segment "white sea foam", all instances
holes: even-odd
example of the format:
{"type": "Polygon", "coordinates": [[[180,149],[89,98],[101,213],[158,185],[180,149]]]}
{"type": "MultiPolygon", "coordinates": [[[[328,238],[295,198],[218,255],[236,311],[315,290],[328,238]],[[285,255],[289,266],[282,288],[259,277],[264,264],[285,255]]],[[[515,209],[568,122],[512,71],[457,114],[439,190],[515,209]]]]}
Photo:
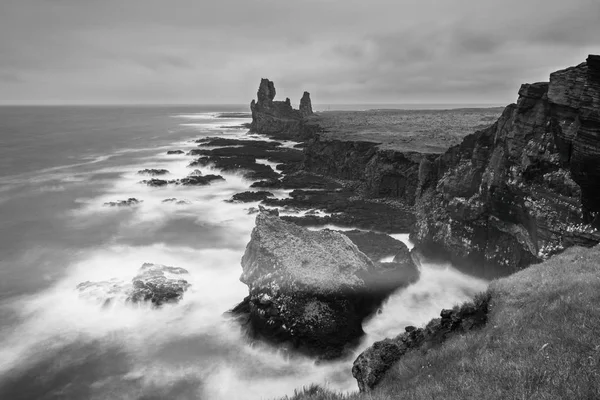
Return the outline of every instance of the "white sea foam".
{"type": "MultiPolygon", "coordinates": [[[[106,245],[75,255],[63,278],[46,291],[16,299],[9,306],[22,320],[21,325],[4,333],[0,339],[0,375],[17,365],[23,367],[56,353],[65,345],[83,340],[94,341],[107,345],[115,344],[127,351],[133,362],[132,368],[123,379],[139,382],[146,387],[169,385],[182,379],[202,381],[201,394],[212,399],[262,399],[292,394],[294,389],[314,383],[327,385],[333,389],[348,391],[356,390],[356,384],[350,373],[352,358],[316,365],[311,359],[300,357],[290,359],[285,353],[266,345],[251,345],[243,336],[238,325],[222,315],[247,295],[247,287],[238,280],[241,273],[240,260],[254,224],[254,216],[246,214],[251,205],[224,202],[236,192],[248,190],[250,183],[238,174],[221,173],[210,167],[198,167],[203,174],[215,173],[223,175],[226,180],[202,187],[169,186],[161,188],[149,187],[138,182],[150,178],[136,173],[143,168],[163,168],[170,171],[163,179],[181,179],[197,168],[187,168],[190,156],[165,154],[164,147],[161,152],[141,160],[138,165],[108,167],[96,172],[118,173],[119,177],[99,197],[78,199],[81,207],[69,215],[74,226],[98,223],[110,215],[120,216],[115,237],[106,245]],[[131,280],[144,261],[185,268],[189,273],[190,288],[180,303],[157,309],[141,306],[117,304],[102,308],[79,297],[76,285],[84,281],[131,280]],[[105,202],[127,199],[132,196],[144,201],[131,208],[103,206],[105,202]],[[181,221],[192,223],[195,230],[187,233],[176,231],[181,221]],[[176,232],[168,230],[163,239],[150,240],[172,225],[176,232]],[[162,203],[169,198],[187,200],[186,204],[162,203]],[[210,247],[211,239],[219,245],[210,247]],[[179,239],[187,237],[188,243],[179,239]]],[[[382,312],[365,324],[366,337],[356,354],[375,340],[398,334],[408,324],[421,325],[439,314],[440,310],[465,300],[486,287],[486,282],[463,274],[446,264],[425,264],[421,264],[421,277],[416,283],[392,295],[382,308],[382,312]]],[[[222,134],[204,126],[203,135],[248,138],[241,129],[222,134]]],[[[179,142],[171,147],[184,149],[197,146],[192,141],[179,142]]],[[[288,196],[290,190],[274,190],[278,197],[288,196]]],[[[353,229],[330,225],[311,229],[353,229]]],[[[392,235],[408,244],[407,235],[392,235]]]]}

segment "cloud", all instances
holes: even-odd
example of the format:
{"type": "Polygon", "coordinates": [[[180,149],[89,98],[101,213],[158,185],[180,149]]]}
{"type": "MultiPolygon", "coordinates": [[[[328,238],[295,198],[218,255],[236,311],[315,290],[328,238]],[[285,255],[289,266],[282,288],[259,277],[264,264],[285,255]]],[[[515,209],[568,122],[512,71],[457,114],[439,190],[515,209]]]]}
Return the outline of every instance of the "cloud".
{"type": "Polygon", "coordinates": [[[259,79],[263,77],[275,79],[279,94],[296,100],[305,89],[312,92],[315,103],[415,102],[506,102],[513,101],[520,82],[546,80],[550,71],[583,62],[588,52],[600,52],[596,39],[600,36],[600,4],[595,0],[574,0],[570,2],[543,0],[490,2],[415,0],[377,0],[370,2],[347,0],[284,2],[271,0],[202,2],[183,0],[168,2],[156,0],[103,1],[59,0],[5,0],[0,20],[0,102],[26,102],[229,103],[246,103],[254,96],[259,79]]]}

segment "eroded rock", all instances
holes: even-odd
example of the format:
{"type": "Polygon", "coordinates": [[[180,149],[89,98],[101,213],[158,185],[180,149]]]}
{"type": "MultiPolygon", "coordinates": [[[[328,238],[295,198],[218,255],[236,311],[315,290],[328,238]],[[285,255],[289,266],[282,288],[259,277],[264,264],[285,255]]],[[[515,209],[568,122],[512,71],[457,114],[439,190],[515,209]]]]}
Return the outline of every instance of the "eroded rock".
{"type": "Polygon", "coordinates": [[[191,284],[181,277],[188,275],[188,271],[181,268],[149,263],[144,263],[130,282],[114,279],[108,281],[94,282],[87,281],[77,285],[81,297],[105,306],[116,302],[129,303],[137,303],[148,302],[157,307],[167,303],[177,303],[191,284]]]}
{"type": "Polygon", "coordinates": [[[240,280],[249,286],[249,296],[233,310],[234,315],[242,316],[244,322],[253,336],[277,343],[285,343],[302,352],[324,358],[334,358],[339,356],[363,334],[362,320],[375,311],[382,300],[390,291],[382,292],[379,288],[369,286],[370,277],[379,272],[379,268],[344,235],[334,231],[311,231],[284,221],[275,215],[268,214],[263,207],[256,219],[256,224],[242,260],[243,273],[240,280]]]}

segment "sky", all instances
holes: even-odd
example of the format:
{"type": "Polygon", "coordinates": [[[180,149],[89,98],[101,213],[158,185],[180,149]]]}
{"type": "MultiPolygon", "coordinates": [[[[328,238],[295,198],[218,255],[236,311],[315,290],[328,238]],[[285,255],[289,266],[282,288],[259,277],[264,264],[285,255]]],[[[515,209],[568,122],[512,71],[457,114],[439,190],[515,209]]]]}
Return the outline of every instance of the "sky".
{"type": "Polygon", "coordinates": [[[293,0],[0,0],[0,104],[247,104],[255,95],[261,77],[274,80],[279,99],[290,97],[296,105],[304,90],[309,90],[314,104],[352,104],[381,103],[408,104],[473,103],[506,104],[516,101],[519,85],[526,82],[547,81],[550,72],[583,62],[588,54],[600,54],[600,0],[293,0]]]}

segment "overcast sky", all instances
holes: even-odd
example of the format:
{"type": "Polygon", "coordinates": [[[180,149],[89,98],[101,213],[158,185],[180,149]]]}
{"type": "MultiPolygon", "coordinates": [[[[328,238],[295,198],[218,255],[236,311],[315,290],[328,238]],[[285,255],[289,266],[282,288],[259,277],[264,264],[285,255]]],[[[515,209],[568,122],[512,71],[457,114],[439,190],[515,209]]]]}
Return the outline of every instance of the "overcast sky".
{"type": "Polygon", "coordinates": [[[288,96],[297,104],[303,90],[309,90],[316,104],[365,103],[514,103],[520,83],[547,80],[550,72],[584,61],[588,53],[600,53],[600,0],[212,0],[0,0],[0,104],[173,103],[246,103],[255,96],[260,77],[267,77],[274,81],[280,98],[288,96]]]}

